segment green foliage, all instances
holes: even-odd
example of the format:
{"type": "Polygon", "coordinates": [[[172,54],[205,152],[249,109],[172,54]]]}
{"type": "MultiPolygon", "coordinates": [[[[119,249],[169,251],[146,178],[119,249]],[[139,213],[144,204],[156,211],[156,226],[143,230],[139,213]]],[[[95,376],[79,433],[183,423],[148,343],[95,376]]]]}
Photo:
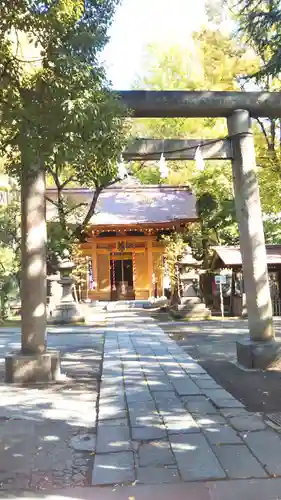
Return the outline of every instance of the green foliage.
{"type": "MultiPolygon", "coordinates": [[[[240,44],[235,44],[231,38],[218,31],[204,29],[193,35],[193,44],[185,50],[178,46],[172,47],[163,52],[158,46],[148,48],[147,71],[145,77],[136,84],[140,88],[156,89],[214,90],[238,90],[240,75],[256,65],[256,61],[240,44]]],[[[195,192],[198,202],[198,208],[200,216],[200,223],[189,226],[188,241],[196,258],[203,259],[207,265],[209,246],[219,244],[235,244],[239,241],[238,230],[234,207],[231,166],[228,161],[205,161],[205,171],[197,171],[195,161],[168,162],[169,172],[167,183],[172,184],[190,184],[195,192]]],[[[164,119],[138,120],[134,132],[140,137],[171,138],[195,138],[203,139],[227,136],[226,119],[205,119],[164,119]]],[[[159,169],[155,163],[148,167],[136,164],[134,166],[137,175],[141,182],[159,182],[159,169]]]]}
{"type": "Polygon", "coordinates": [[[226,244],[231,245],[239,243],[239,237],[238,226],[236,218],[232,184],[232,179],[231,166],[229,162],[221,162],[221,166],[216,165],[211,162],[207,162],[204,171],[197,172],[193,178],[193,187],[196,195],[198,215],[200,216],[200,223],[193,225],[190,229],[190,242],[194,256],[199,259],[203,259],[207,265],[210,245],[222,245],[226,244]]]}
{"type": "Polygon", "coordinates": [[[18,292],[17,273],[17,265],[15,262],[15,255],[12,249],[1,244],[0,247],[0,319],[2,320],[7,318],[9,314],[10,307],[10,301],[17,296],[18,292]]]}
{"type": "MultiPolygon", "coordinates": [[[[256,75],[261,65],[262,57],[267,53],[257,49],[254,43],[246,45],[244,37],[234,38],[223,33],[217,25],[217,30],[205,29],[193,35],[193,43],[184,50],[176,45],[164,51],[158,46],[150,47],[147,56],[147,69],[144,79],[137,81],[137,87],[151,89],[224,90],[240,90],[247,80],[247,75],[256,75]]],[[[200,223],[189,226],[189,241],[194,256],[207,264],[210,245],[239,244],[238,226],[235,213],[231,166],[229,162],[219,161],[206,161],[204,171],[197,172],[193,161],[187,162],[168,162],[169,170],[168,184],[190,184],[197,196],[200,223]]],[[[267,216],[264,227],[267,242],[279,241],[278,215],[281,211],[281,197],[280,120],[258,120],[254,127],[257,159],[257,173],[259,181],[263,213],[267,216]],[[275,223],[277,230],[272,230],[275,223]]],[[[143,137],[168,138],[198,138],[203,139],[227,136],[226,122],[222,119],[159,119],[147,120],[143,119],[136,122],[136,135],[143,137]]],[[[146,167],[135,165],[136,174],[143,183],[159,182],[159,169],[155,163],[146,167]]],[[[222,21],[220,13],[225,14],[225,6],[218,1],[208,5],[213,24],[222,21]]],[[[268,79],[264,77],[263,81],[259,80],[259,85],[266,90],[278,90],[280,86],[277,78],[268,79]]],[[[245,0],[241,5],[251,0],[245,0]]]]}
{"type": "Polygon", "coordinates": [[[253,48],[260,59],[260,66],[255,72],[247,71],[246,74],[255,78],[257,82],[263,84],[276,77],[279,77],[281,69],[280,53],[281,49],[281,6],[279,0],[241,0],[237,2],[230,3],[234,17],[239,26],[239,32],[246,44],[253,48]]]}
{"type": "Polygon", "coordinates": [[[269,244],[281,244],[281,219],[280,214],[275,216],[274,215],[268,216],[264,221],[264,229],[266,241],[269,244]]]}
{"type": "MultiPolygon", "coordinates": [[[[268,91],[280,91],[281,86],[280,71],[281,27],[280,21],[281,11],[280,2],[275,0],[243,0],[239,2],[227,2],[238,27],[238,34],[242,43],[246,46],[251,47],[256,55],[258,66],[253,70],[248,69],[245,73],[244,78],[245,85],[250,83],[255,85],[258,89],[268,91]]],[[[279,229],[280,223],[278,215],[281,211],[280,191],[281,187],[281,162],[280,119],[258,119],[255,125],[255,136],[257,160],[257,174],[259,179],[262,208],[265,215],[264,227],[266,242],[279,242],[279,229]]]]}
{"type": "Polygon", "coordinates": [[[17,296],[19,288],[20,256],[20,235],[19,231],[20,209],[19,203],[15,199],[11,199],[8,205],[1,205],[0,208],[0,319],[2,320],[8,317],[10,301],[17,296]]]}
{"type": "Polygon", "coordinates": [[[177,281],[177,267],[176,265],[178,261],[183,254],[186,246],[184,235],[176,232],[174,232],[169,235],[163,235],[162,239],[165,243],[165,255],[167,266],[168,266],[172,289],[174,289],[176,285],[177,281]]]}
{"type": "Polygon", "coordinates": [[[35,1],[19,0],[16,9],[11,1],[0,3],[0,149],[6,154],[9,173],[20,179],[22,175],[31,176],[42,164],[47,174],[47,180],[57,187],[59,219],[64,240],[67,236],[66,218],[69,208],[63,198],[63,189],[72,183],[94,188],[93,203],[79,228],[81,234],[94,211],[97,193],[116,178],[116,164],[125,143],[128,126],[124,118],[124,110],[111,93],[103,68],[98,62],[98,54],[107,41],[107,31],[118,0],[89,0],[85,2],[81,0],[44,0],[39,3],[35,1]]]}

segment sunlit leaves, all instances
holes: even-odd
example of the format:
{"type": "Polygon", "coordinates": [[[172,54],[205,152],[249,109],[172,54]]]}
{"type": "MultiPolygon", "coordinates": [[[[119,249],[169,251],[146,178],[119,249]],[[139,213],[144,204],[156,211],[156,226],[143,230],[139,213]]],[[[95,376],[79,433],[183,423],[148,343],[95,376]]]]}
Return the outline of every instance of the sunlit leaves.
{"type": "Polygon", "coordinates": [[[58,192],[59,237],[49,228],[49,246],[55,254],[57,236],[61,245],[73,240],[74,228],[67,223],[69,213],[74,214],[73,207],[69,207],[62,193],[63,188],[78,184],[92,188],[94,192],[112,182],[116,175],[116,164],[126,140],[127,124],[124,120],[124,111],[110,92],[104,69],[98,62],[98,54],[107,41],[107,29],[110,24],[118,0],[18,0],[16,10],[14,3],[8,0],[0,4],[0,150],[4,153],[9,173],[20,178],[23,166],[28,174],[38,163],[38,157],[45,166],[48,184],[56,188],[58,192]]]}
{"type": "Polygon", "coordinates": [[[248,75],[255,77],[256,81],[261,82],[267,77],[278,77],[280,73],[281,69],[280,55],[281,51],[281,8],[279,0],[242,0],[238,2],[234,1],[228,3],[232,6],[232,11],[238,24],[240,34],[248,45],[252,46],[257,54],[260,58],[260,67],[254,72],[248,71],[248,75]]]}
{"type": "MultiPolygon", "coordinates": [[[[240,45],[235,43],[231,38],[218,31],[204,29],[200,32],[193,34],[193,41],[185,48],[174,46],[164,50],[159,46],[149,47],[146,63],[147,65],[144,78],[140,79],[137,84],[137,88],[181,90],[238,90],[240,75],[255,64],[255,57],[252,62],[250,55],[240,45]]],[[[207,255],[209,246],[216,244],[233,244],[238,242],[238,230],[235,214],[233,195],[231,166],[229,162],[221,161],[205,161],[205,167],[203,171],[198,172],[194,161],[169,162],[169,176],[167,182],[171,184],[190,184],[198,200],[198,206],[201,216],[200,224],[194,224],[189,229],[189,239],[194,255],[201,259],[207,255]]],[[[138,120],[135,126],[136,133],[139,137],[196,139],[219,138],[227,135],[226,120],[208,118],[204,119],[164,119],[138,120]]],[[[143,182],[159,182],[159,169],[156,164],[148,168],[140,164],[134,166],[136,174],[143,182]]]]}

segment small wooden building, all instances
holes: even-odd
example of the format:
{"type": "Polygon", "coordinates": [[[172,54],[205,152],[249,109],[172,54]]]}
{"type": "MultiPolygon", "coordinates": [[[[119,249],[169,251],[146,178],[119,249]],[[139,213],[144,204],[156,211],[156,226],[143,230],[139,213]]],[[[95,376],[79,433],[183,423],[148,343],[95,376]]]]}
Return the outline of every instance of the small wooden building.
{"type": "MultiPolygon", "coordinates": [[[[225,286],[223,284],[223,291],[225,307],[233,316],[240,316],[245,306],[245,298],[242,268],[242,258],[239,246],[217,246],[212,248],[213,252],[210,267],[214,274],[219,274],[223,269],[227,279],[225,286]]],[[[266,250],[270,289],[271,293],[274,315],[281,316],[281,245],[266,245],[266,250]]],[[[213,279],[213,293],[216,303],[216,298],[219,294],[218,285],[216,286],[213,279]]]]}
{"type": "MultiPolygon", "coordinates": [[[[86,242],[81,245],[84,256],[88,258],[88,274],[86,296],[93,300],[141,300],[163,295],[164,245],[161,235],[172,230],[183,231],[188,224],[197,220],[196,199],[188,186],[146,185],[121,183],[103,190],[98,201],[95,214],[90,222],[86,242]]],[[[64,191],[65,196],[73,203],[78,204],[83,203],[87,206],[91,201],[94,192],[88,189],[70,189],[64,191]]],[[[48,220],[54,220],[56,215],[54,206],[49,202],[47,209],[48,220]]],[[[48,189],[48,197],[56,198],[56,190],[48,189]]]]}

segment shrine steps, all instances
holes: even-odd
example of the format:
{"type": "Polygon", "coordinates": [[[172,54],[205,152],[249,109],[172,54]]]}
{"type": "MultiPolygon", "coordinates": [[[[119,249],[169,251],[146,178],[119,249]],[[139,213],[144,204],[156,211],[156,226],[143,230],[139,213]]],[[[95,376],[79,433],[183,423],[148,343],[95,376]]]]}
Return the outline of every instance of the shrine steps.
{"type": "Polygon", "coordinates": [[[124,311],[144,309],[148,309],[153,310],[158,309],[162,307],[167,307],[167,299],[162,299],[148,300],[131,300],[109,301],[101,301],[92,303],[90,306],[93,310],[112,312],[113,311],[124,311]]]}

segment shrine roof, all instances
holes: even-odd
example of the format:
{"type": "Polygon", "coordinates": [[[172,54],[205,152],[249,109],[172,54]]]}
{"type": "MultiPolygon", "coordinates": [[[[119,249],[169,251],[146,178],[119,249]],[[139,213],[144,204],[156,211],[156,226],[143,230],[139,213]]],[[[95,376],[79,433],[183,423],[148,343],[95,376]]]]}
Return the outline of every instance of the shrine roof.
{"type": "MultiPolygon", "coordinates": [[[[212,248],[214,252],[214,259],[219,256],[219,258],[225,266],[242,266],[242,259],[240,250],[240,246],[216,246],[212,248]]],[[[269,265],[281,265],[281,245],[266,245],[266,249],[267,263],[269,265]]]]}
{"type": "MultiPolygon", "coordinates": [[[[188,186],[152,185],[124,185],[121,184],[104,189],[100,195],[98,201],[95,215],[91,218],[90,223],[93,226],[124,226],[169,223],[178,222],[193,221],[198,219],[196,208],[196,200],[194,195],[188,186]]],[[[85,206],[79,208],[78,219],[82,219],[92,199],[93,191],[88,189],[78,189],[64,189],[64,196],[73,204],[78,204],[85,203],[85,206]]],[[[55,220],[57,215],[55,206],[47,201],[47,220],[55,220]]],[[[47,194],[48,198],[55,199],[56,195],[56,189],[48,189],[47,194]]]]}

